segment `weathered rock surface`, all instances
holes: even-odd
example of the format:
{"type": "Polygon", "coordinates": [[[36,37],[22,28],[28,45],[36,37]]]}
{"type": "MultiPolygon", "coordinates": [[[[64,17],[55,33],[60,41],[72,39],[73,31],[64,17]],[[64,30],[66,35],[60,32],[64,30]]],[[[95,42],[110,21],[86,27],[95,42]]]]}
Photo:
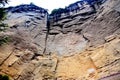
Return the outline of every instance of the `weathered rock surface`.
{"type": "MultiPolygon", "coordinates": [[[[10,28],[7,31],[0,33],[0,35],[7,35],[11,37],[11,41],[8,43],[4,45],[0,46],[0,73],[4,74],[8,74],[11,78],[13,80],[98,80],[119,80],[120,62],[120,9],[119,0],[107,0],[104,4],[100,5],[99,10],[98,8],[96,13],[94,13],[88,14],[89,10],[86,15],[86,13],[77,11],[77,13],[74,13],[67,17],[61,16],[65,18],[58,19],[58,22],[53,22],[51,18],[50,21],[50,29],[46,26],[46,21],[47,16],[46,15],[47,13],[39,11],[38,8],[32,8],[28,11],[26,12],[25,10],[18,6],[17,8],[12,9],[12,11],[8,13],[7,19],[3,22],[10,24],[10,28]],[[20,10],[22,11],[20,12],[14,12],[16,9],[20,10]],[[43,54],[44,51],[47,54],[43,54]],[[114,75],[114,74],[118,74],[119,75],[114,75]]],[[[88,8],[90,9],[88,4],[88,8]]],[[[26,6],[29,7],[29,5],[26,6]]]]}
{"type": "MultiPolygon", "coordinates": [[[[68,56],[60,59],[59,62],[56,75],[58,76],[64,80],[71,78],[75,79],[76,80],[92,80],[94,78],[96,79],[102,76],[106,76],[114,73],[119,72],[120,68],[118,67],[120,66],[119,62],[120,58],[119,53],[119,45],[118,47],[120,40],[119,42],[119,37],[117,37],[117,38],[111,41],[112,42],[105,43],[105,44],[98,47],[92,48],[87,49],[79,54],[77,54],[73,56],[68,56]]],[[[119,80],[119,78],[118,78],[114,80],[119,80]]]]}
{"type": "Polygon", "coordinates": [[[37,46],[38,46],[40,53],[43,53],[43,51],[45,47],[45,41],[47,29],[46,28],[46,18],[47,12],[41,12],[41,11],[45,11],[45,10],[40,8],[40,10],[38,6],[37,10],[35,5],[19,5],[21,6],[14,7],[12,10],[8,9],[8,13],[7,18],[4,22],[9,24],[10,28],[8,31],[13,32],[17,34],[17,36],[23,37],[24,40],[28,43],[32,43],[37,46]],[[30,9],[30,11],[28,10],[26,13],[25,9],[26,10],[29,9],[30,9]],[[19,12],[15,11],[18,9],[19,12]],[[25,7],[24,9],[22,8],[25,7]],[[39,9],[40,11],[38,11],[39,9]]]}
{"type": "MultiPolygon", "coordinates": [[[[16,46],[15,44],[7,44],[0,47],[0,69],[0,73],[4,74],[8,74],[14,80],[26,80],[24,79],[31,80],[53,80],[57,79],[64,80],[71,80],[69,79],[76,80],[89,80],[96,79],[101,78],[99,79],[102,80],[107,80],[112,79],[119,80],[119,75],[108,76],[116,73],[119,72],[120,68],[119,69],[120,63],[119,65],[120,57],[120,35],[116,34],[115,36],[114,34],[114,39],[111,39],[111,40],[108,38],[110,41],[100,46],[92,48],[92,47],[82,51],[83,52],[78,52],[75,54],[62,56],[51,53],[50,55],[44,55],[42,56],[36,55],[35,51],[34,53],[32,46],[28,45],[28,48],[26,44],[27,43],[20,43],[16,46]],[[26,45],[26,48],[18,45],[22,45],[26,45]],[[105,77],[103,76],[107,76],[109,77],[102,78],[100,77],[105,77]],[[30,46],[32,49],[29,49],[30,46]]],[[[12,41],[15,42],[15,41],[16,40],[12,41]]],[[[22,41],[21,39],[20,41],[22,41]]]]}
{"type": "Polygon", "coordinates": [[[60,20],[55,23],[51,24],[52,25],[51,29],[51,33],[57,33],[55,32],[59,33],[61,32],[67,34],[65,33],[74,32],[81,34],[79,35],[84,35],[85,38],[89,40],[91,46],[93,46],[101,44],[105,42],[104,37],[106,37],[110,35],[116,33],[114,34],[119,33],[120,19],[120,13],[119,8],[120,8],[118,3],[120,2],[118,0],[116,1],[112,1],[108,0],[104,3],[106,4],[101,5],[101,6],[97,13],[95,14],[86,15],[82,16],[78,15],[75,17],[73,16],[76,14],[74,14],[70,16],[75,18],[71,18],[70,17],[60,20]]]}

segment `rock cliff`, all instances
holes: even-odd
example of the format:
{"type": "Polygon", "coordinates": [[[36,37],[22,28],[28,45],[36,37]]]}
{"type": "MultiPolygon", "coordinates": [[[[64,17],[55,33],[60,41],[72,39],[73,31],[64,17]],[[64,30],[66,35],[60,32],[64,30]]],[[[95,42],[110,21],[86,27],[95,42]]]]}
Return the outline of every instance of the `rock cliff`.
{"type": "Polygon", "coordinates": [[[10,42],[1,46],[0,47],[0,74],[8,74],[12,80],[98,80],[119,80],[120,72],[119,74],[120,68],[120,32],[120,0],[98,0],[92,4],[89,3],[85,1],[79,1],[75,3],[70,5],[64,9],[59,9],[49,15],[45,9],[37,6],[33,4],[22,5],[14,7],[10,7],[5,10],[8,12],[7,19],[3,22],[9,24],[10,28],[3,32],[0,32],[0,35],[6,35],[10,37],[10,42]]]}

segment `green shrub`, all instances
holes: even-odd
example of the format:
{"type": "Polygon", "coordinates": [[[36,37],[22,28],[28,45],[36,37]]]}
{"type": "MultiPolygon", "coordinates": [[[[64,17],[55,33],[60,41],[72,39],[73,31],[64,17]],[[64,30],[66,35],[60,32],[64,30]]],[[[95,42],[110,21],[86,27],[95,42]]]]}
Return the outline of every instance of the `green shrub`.
{"type": "Polygon", "coordinates": [[[0,80],[2,79],[2,75],[0,73],[0,80]]]}
{"type": "Polygon", "coordinates": [[[0,31],[4,31],[7,27],[8,29],[8,24],[0,23],[0,31]]]}
{"type": "Polygon", "coordinates": [[[10,39],[8,36],[0,36],[0,46],[3,44],[7,43],[10,39]]]}
{"type": "Polygon", "coordinates": [[[0,74],[0,80],[10,80],[8,75],[4,75],[0,74]]]}
{"type": "Polygon", "coordinates": [[[0,20],[4,20],[6,17],[6,13],[4,8],[0,8],[0,20]]]}
{"type": "Polygon", "coordinates": [[[5,75],[1,78],[4,80],[9,80],[9,76],[7,75],[5,75]]]}
{"type": "Polygon", "coordinates": [[[7,5],[8,1],[9,0],[0,0],[0,31],[1,31],[5,30],[8,26],[9,25],[5,24],[1,22],[6,19],[7,12],[6,14],[5,9],[4,7],[6,3],[7,5]]]}

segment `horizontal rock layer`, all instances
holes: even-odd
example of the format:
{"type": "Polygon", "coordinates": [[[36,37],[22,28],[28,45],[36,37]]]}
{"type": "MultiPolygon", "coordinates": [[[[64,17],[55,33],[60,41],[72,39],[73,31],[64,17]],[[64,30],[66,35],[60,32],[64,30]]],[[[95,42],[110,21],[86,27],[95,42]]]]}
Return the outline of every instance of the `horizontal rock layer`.
{"type": "MultiPolygon", "coordinates": [[[[114,74],[118,74],[120,70],[119,66],[120,66],[119,62],[120,60],[120,26],[120,4],[119,6],[120,1],[118,0],[107,0],[104,4],[100,5],[100,6],[96,13],[92,13],[88,14],[89,10],[86,14],[86,8],[73,14],[67,16],[63,15],[62,18],[58,19],[58,21],[53,22],[53,19],[50,18],[50,26],[48,26],[47,22],[48,15],[43,12],[37,11],[33,7],[31,12],[30,10],[26,11],[16,12],[11,12],[13,11],[8,12],[7,18],[4,22],[9,24],[10,28],[5,31],[0,33],[0,35],[5,35],[10,36],[11,40],[10,42],[4,45],[0,46],[0,73],[4,74],[8,74],[13,80],[56,80],[54,79],[63,80],[91,80],[96,79],[100,80],[119,79],[118,75],[114,76],[114,74]],[[47,54],[42,54],[45,53],[47,54]]],[[[16,10],[16,7],[12,9],[14,11],[14,9],[16,10]]],[[[87,10],[91,9],[89,8],[89,6],[87,10]]],[[[20,7],[17,9],[21,9],[20,7]]],[[[29,5],[26,6],[29,7],[29,5]]]]}

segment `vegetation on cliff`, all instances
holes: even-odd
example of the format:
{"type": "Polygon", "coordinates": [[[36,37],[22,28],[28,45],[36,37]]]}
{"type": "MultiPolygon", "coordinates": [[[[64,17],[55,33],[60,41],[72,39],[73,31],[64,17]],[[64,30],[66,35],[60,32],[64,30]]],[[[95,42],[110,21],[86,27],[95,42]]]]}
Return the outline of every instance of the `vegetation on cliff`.
{"type": "MultiPolygon", "coordinates": [[[[0,32],[5,30],[8,26],[7,24],[2,23],[2,22],[6,17],[6,13],[4,7],[6,3],[7,5],[8,1],[9,0],[1,0],[0,3],[0,32]]],[[[6,36],[1,35],[0,38],[0,45],[1,45],[8,42],[8,37],[6,36]]]]}
{"type": "Polygon", "coordinates": [[[9,76],[7,75],[1,75],[0,73],[0,80],[9,80],[9,76]]]}
{"type": "MultiPolygon", "coordinates": [[[[92,12],[87,9],[91,9],[87,3],[88,7],[81,10],[70,12],[70,17],[66,14],[63,13],[61,16],[63,18],[57,19],[57,21],[58,22],[52,21],[51,16],[47,16],[43,17],[41,13],[35,13],[35,8],[24,5],[21,5],[12,9],[8,12],[7,18],[4,22],[6,21],[7,25],[8,23],[10,27],[10,29],[3,31],[0,32],[0,33],[4,32],[6,36],[8,34],[12,40],[10,44],[0,46],[0,74],[5,75],[3,74],[8,74],[10,79],[11,78],[12,78],[16,80],[98,80],[103,80],[107,78],[109,80],[118,80],[120,77],[116,78],[117,79],[111,78],[115,76],[120,70],[120,32],[120,22],[120,10],[118,10],[119,5],[116,9],[116,6],[120,0],[117,3],[113,0],[108,0],[109,3],[104,4],[99,6],[101,7],[95,11],[97,12],[93,14],[86,14],[86,12],[92,12]],[[30,9],[26,13],[22,7],[22,6],[26,6],[25,10],[30,9]],[[11,10],[16,10],[19,8],[20,12],[16,12],[16,11],[13,13],[11,10]]],[[[6,42],[7,37],[2,37],[3,42],[6,42]]],[[[58,11],[56,14],[57,18],[58,18],[59,15],[58,11]]],[[[59,11],[62,12],[62,8],[60,8],[59,11]]]]}
{"type": "Polygon", "coordinates": [[[0,23],[2,19],[3,21],[5,18],[6,12],[5,14],[5,9],[2,7],[6,6],[4,5],[8,3],[8,0],[0,0],[0,23]]]}

